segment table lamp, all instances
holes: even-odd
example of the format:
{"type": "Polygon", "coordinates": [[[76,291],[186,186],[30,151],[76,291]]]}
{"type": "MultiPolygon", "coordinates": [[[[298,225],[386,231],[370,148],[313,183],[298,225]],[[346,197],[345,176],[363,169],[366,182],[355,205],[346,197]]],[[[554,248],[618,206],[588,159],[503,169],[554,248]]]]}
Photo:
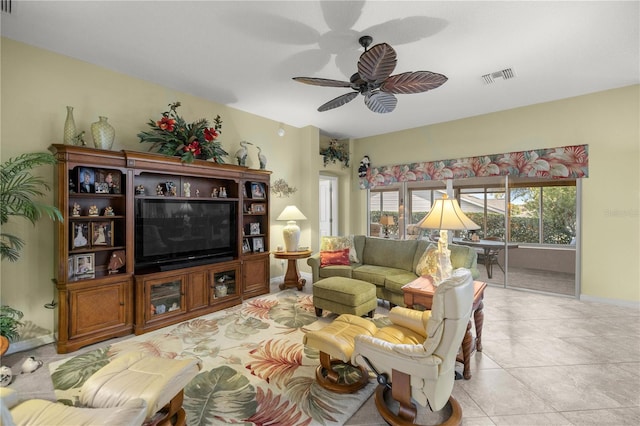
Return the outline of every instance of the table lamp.
{"type": "Polygon", "coordinates": [[[389,227],[395,223],[394,221],[394,217],[392,216],[386,215],[388,216],[382,216],[380,219],[380,224],[383,225],[383,229],[384,235],[385,238],[389,238],[389,227]]]}
{"type": "Polygon", "coordinates": [[[285,250],[288,252],[297,252],[300,234],[300,229],[296,222],[298,220],[305,220],[307,219],[295,205],[290,205],[285,207],[285,208],[276,220],[281,221],[287,221],[287,225],[283,229],[283,235],[285,246],[285,250]]]}
{"type": "Polygon", "coordinates": [[[434,279],[434,286],[435,286],[452,275],[452,267],[450,259],[450,251],[448,248],[448,230],[470,230],[479,229],[481,228],[463,213],[456,199],[449,199],[447,195],[443,194],[442,199],[436,200],[428,214],[417,224],[420,228],[427,229],[440,229],[440,236],[438,241],[437,258],[437,270],[434,279]]]}

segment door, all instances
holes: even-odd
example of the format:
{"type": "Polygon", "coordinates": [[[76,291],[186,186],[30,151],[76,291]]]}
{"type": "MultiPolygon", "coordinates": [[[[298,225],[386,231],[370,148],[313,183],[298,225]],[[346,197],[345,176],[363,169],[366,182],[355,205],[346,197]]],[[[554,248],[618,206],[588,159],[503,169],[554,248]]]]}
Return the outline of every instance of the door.
{"type": "Polygon", "coordinates": [[[329,176],[320,176],[319,185],[319,237],[334,235],[338,235],[338,222],[337,218],[338,206],[338,181],[337,177],[329,176]]]}

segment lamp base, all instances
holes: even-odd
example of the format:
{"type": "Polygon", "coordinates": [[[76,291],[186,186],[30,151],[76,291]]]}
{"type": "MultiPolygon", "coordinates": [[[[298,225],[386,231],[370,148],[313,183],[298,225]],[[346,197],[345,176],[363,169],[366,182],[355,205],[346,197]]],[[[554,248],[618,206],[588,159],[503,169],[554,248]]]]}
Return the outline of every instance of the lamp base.
{"type": "Polygon", "coordinates": [[[283,236],[285,247],[286,252],[297,252],[298,248],[300,233],[300,229],[296,222],[297,221],[288,221],[286,226],[283,229],[283,236]]]}
{"type": "Polygon", "coordinates": [[[437,286],[438,284],[451,277],[453,268],[450,259],[450,251],[448,248],[448,230],[440,230],[440,237],[438,241],[437,258],[438,262],[437,265],[437,269],[436,273],[434,277],[434,286],[437,286]]]}

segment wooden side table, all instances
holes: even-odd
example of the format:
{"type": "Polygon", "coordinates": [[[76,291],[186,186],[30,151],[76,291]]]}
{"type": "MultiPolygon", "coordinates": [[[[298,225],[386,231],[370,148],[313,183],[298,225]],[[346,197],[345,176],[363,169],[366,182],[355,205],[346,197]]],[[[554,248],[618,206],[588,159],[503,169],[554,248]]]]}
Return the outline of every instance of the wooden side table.
{"type": "MultiPolygon", "coordinates": [[[[472,323],[470,319],[462,344],[462,359],[457,360],[464,364],[463,376],[466,380],[471,378],[470,367],[470,357],[474,349],[481,353],[482,347],[481,341],[483,322],[484,322],[483,303],[484,291],[486,287],[486,282],[474,281],[474,296],[472,308],[472,313],[476,331],[476,337],[474,342],[471,332],[472,323]]],[[[431,309],[432,302],[435,289],[430,278],[426,277],[420,277],[402,287],[405,305],[409,308],[413,308],[414,304],[423,306],[427,309],[431,309]]]]}
{"type": "Polygon", "coordinates": [[[297,260],[306,258],[311,256],[311,250],[305,250],[307,251],[291,252],[272,252],[276,259],[284,259],[288,260],[287,270],[284,278],[284,282],[279,285],[280,290],[290,287],[297,287],[297,289],[301,291],[306,282],[300,275],[297,264],[297,260]]]}

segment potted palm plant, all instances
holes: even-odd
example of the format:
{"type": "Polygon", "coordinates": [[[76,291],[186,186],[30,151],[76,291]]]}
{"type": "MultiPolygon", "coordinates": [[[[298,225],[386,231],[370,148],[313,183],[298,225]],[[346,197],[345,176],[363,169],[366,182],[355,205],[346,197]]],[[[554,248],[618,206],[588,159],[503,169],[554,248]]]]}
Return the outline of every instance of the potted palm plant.
{"type": "MultiPolygon", "coordinates": [[[[10,216],[16,216],[25,218],[34,224],[45,214],[53,220],[63,220],[62,215],[56,207],[38,202],[37,198],[43,196],[50,188],[47,182],[41,177],[32,175],[31,170],[38,166],[57,163],[55,157],[48,153],[27,153],[8,160],[0,165],[0,224],[3,225],[8,221],[10,216]]],[[[8,233],[0,232],[0,254],[2,260],[7,259],[15,263],[19,258],[21,250],[24,246],[24,241],[19,237],[8,233]]]]}
{"type": "Polygon", "coordinates": [[[20,321],[24,313],[7,305],[2,305],[0,308],[0,355],[3,355],[7,350],[9,346],[9,342],[14,340],[19,337],[18,327],[22,325],[20,321]]]}

